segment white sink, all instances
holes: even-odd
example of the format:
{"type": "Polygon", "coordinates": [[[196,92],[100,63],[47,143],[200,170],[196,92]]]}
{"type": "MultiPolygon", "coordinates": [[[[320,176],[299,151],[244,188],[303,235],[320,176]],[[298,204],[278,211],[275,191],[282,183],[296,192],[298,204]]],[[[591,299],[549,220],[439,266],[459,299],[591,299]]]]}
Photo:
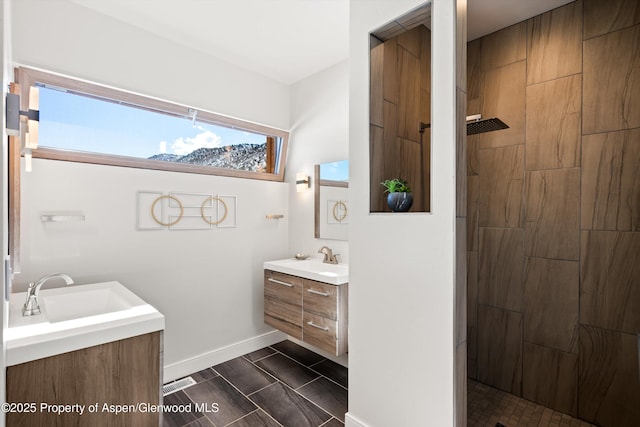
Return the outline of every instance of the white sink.
{"type": "Polygon", "coordinates": [[[348,283],[349,279],[349,272],[347,264],[332,264],[324,263],[318,259],[299,260],[293,258],[284,260],[269,261],[264,263],[264,269],[266,269],[297,276],[330,284],[337,285],[348,283]]]}
{"type": "Polygon", "coordinates": [[[39,298],[40,304],[49,322],[53,323],[68,320],[92,316],[130,309],[133,305],[128,301],[119,293],[117,288],[111,287],[97,287],[77,286],[79,287],[69,288],[68,291],[50,295],[43,295],[39,298]]]}
{"type": "Polygon", "coordinates": [[[9,326],[5,332],[6,346],[6,364],[9,366],[59,354],[123,339],[164,329],[164,316],[154,308],[117,281],[84,285],[70,285],[62,288],[42,289],[38,296],[41,314],[30,316],[22,316],[22,309],[26,296],[26,292],[11,294],[9,313],[9,326]]]}

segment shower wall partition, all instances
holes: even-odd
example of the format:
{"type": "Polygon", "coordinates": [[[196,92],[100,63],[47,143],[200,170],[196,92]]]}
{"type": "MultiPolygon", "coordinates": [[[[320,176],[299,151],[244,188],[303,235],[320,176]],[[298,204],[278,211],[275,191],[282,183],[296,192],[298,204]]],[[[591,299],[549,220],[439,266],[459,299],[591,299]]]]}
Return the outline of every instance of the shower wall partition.
{"type": "Polygon", "coordinates": [[[637,69],[640,58],[640,2],[625,0],[579,0],[468,43],[467,114],[482,113],[484,117],[501,117],[511,128],[467,137],[468,377],[595,424],[615,427],[640,425],[640,390],[637,334],[640,330],[640,82],[637,69]]]}

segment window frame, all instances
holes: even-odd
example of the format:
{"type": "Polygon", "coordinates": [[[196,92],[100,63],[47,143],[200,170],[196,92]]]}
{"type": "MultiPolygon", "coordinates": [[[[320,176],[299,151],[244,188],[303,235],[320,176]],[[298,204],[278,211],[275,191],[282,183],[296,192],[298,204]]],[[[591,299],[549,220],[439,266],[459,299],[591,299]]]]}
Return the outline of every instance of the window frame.
{"type": "MultiPolygon", "coordinates": [[[[284,182],[284,179],[289,132],[284,130],[270,127],[160,99],[110,87],[49,72],[26,67],[19,67],[16,71],[17,79],[20,84],[21,103],[28,101],[29,89],[32,85],[41,84],[63,89],[73,93],[123,105],[177,117],[188,117],[192,115],[190,111],[197,110],[197,116],[199,121],[229,128],[262,134],[268,137],[282,138],[279,154],[273,159],[273,165],[278,167],[278,172],[258,172],[171,162],[139,158],[129,156],[75,151],[46,147],[40,147],[32,152],[32,157],[37,158],[113,166],[199,174],[284,182]]],[[[271,157],[267,152],[267,158],[271,157]]]]}

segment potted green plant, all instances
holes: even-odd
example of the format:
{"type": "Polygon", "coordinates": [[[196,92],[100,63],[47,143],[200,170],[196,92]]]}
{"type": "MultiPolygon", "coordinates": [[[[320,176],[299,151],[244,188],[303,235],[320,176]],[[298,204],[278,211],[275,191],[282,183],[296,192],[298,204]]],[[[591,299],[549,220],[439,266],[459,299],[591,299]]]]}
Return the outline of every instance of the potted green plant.
{"type": "Polygon", "coordinates": [[[407,212],[410,208],[412,206],[413,198],[410,187],[405,180],[398,178],[384,180],[381,184],[385,189],[385,193],[387,193],[387,204],[393,212],[407,212]]]}

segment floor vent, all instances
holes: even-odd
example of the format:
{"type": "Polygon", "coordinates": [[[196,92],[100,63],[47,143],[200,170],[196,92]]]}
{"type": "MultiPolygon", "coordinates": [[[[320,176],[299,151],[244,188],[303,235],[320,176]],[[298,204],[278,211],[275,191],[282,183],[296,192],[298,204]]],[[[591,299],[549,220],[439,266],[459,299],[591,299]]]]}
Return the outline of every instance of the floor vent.
{"type": "Polygon", "coordinates": [[[166,396],[175,392],[186,388],[197,383],[193,378],[189,376],[178,380],[171,383],[165,384],[163,387],[163,396],[166,396]]]}

